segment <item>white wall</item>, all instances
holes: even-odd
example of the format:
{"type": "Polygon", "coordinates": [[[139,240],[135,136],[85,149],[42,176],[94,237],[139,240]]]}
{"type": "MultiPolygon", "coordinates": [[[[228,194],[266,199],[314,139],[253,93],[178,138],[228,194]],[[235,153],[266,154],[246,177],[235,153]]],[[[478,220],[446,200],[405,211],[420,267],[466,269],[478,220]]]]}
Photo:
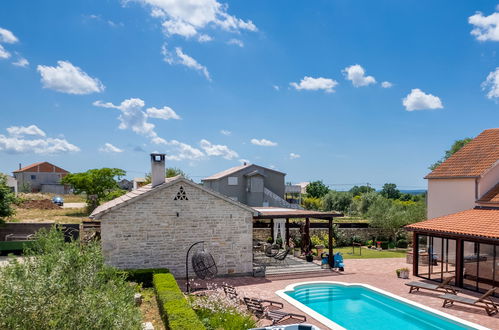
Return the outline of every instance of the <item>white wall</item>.
{"type": "Polygon", "coordinates": [[[467,178],[463,179],[428,179],[428,201],[427,218],[429,219],[462,211],[465,210],[474,208],[475,204],[475,178],[467,178]]]}
{"type": "Polygon", "coordinates": [[[478,187],[478,199],[480,198],[492,188],[497,184],[499,183],[499,161],[496,165],[481,178],[480,179],[478,187]]]}

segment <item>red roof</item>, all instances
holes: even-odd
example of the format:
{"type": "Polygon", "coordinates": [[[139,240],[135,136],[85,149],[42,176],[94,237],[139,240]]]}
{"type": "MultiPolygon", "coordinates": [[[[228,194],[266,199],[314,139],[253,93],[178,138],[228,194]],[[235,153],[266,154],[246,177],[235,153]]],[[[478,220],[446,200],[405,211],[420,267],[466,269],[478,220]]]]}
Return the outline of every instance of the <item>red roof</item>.
{"type": "Polygon", "coordinates": [[[499,204],[499,183],[491,189],[482,197],[476,202],[480,203],[486,203],[499,204]]]}
{"type": "Polygon", "coordinates": [[[425,177],[426,179],[441,178],[470,177],[479,177],[496,164],[499,160],[499,128],[485,130],[474,139],[468,143],[460,150],[445,161],[425,177]]]}
{"type": "Polygon", "coordinates": [[[431,219],[405,226],[406,229],[412,231],[421,231],[425,232],[453,234],[488,238],[499,239],[499,209],[472,209],[444,216],[431,219]]]}
{"type": "Polygon", "coordinates": [[[60,173],[69,173],[69,172],[63,169],[48,162],[38,162],[33,164],[32,164],[15,171],[12,173],[27,172],[51,172],[60,173]]]}

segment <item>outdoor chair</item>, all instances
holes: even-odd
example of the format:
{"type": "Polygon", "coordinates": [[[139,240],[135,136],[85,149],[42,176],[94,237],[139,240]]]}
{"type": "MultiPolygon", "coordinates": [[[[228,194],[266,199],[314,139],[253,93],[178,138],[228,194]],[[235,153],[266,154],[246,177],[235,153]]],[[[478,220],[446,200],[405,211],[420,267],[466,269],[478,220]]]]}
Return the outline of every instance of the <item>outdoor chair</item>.
{"type": "Polygon", "coordinates": [[[274,258],[279,252],[279,250],[273,250],[273,245],[270,245],[265,248],[265,256],[269,258],[269,264],[273,257],[274,258]]]}
{"type": "Polygon", "coordinates": [[[278,325],[300,323],[306,322],[306,318],[304,315],[289,313],[282,311],[283,305],[282,303],[277,302],[269,300],[263,300],[252,298],[244,297],[244,302],[249,311],[253,313],[257,317],[260,319],[264,318],[272,321],[272,325],[278,325]]]}
{"type": "Polygon", "coordinates": [[[222,287],[226,296],[231,299],[237,301],[238,299],[238,295],[236,290],[235,287],[228,285],[223,284],[222,287]]]}
{"type": "Polygon", "coordinates": [[[417,292],[421,289],[423,289],[438,292],[451,293],[455,295],[457,294],[458,290],[457,290],[449,284],[455,277],[456,276],[451,276],[444,278],[444,279],[441,283],[437,284],[433,284],[422,282],[415,281],[406,283],[404,284],[410,287],[409,293],[417,292]]]}
{"type": "Polygon", "coordinates": [[[452,307],[454,303],[459,303],[467,305],[479,307],[484,308],[489,316],[493,316],[499,312],[498,304],[497,304],[491,299],[491,295],[498,289],[495,287],[493,287],[480,297],[475,299],[459,296],[452,294],[445,294],[438,297],[444,300],[443,307],[452,307]]]}
{"type": "Polygon", "coordinates": [[[290,251],[290,249],[289,247],[284,250],[278,253],[274,256],[274,260],[275,258],[276,262],[278,262],[287,264],[286,258],[290,251]]]}

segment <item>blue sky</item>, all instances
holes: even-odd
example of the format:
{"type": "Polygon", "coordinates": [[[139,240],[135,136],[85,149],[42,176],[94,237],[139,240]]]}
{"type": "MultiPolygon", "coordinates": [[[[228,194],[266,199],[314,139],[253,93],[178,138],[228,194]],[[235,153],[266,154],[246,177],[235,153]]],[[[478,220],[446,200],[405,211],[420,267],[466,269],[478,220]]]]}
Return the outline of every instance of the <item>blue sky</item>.
{"type": "Polygon", "coordinates": [[[494,1],[360,1],[342,0],[298,1],[150,0],[42,1],[7,0],[0,3],[0,171],[10,173],[21,163],[25,165],[39,161],[48,161],[73,172],[102,167],[118,167],[127,170],[129,177],[141,176],[149,170],[148,152],[167,152],[169,166],[180,167],[195,180],[238,164],[243,160],[284,171],[288,181],[298,182],[319,179],[338,188],[369,182],[376,187],[386,182],[393,182],[405,189],[426,188],[427,166],[439,159],[454,140],[478,134],[486,128],[497,127],[499,120],[499,73],[497,55],[499,40],[499,9],[494,1]]]}

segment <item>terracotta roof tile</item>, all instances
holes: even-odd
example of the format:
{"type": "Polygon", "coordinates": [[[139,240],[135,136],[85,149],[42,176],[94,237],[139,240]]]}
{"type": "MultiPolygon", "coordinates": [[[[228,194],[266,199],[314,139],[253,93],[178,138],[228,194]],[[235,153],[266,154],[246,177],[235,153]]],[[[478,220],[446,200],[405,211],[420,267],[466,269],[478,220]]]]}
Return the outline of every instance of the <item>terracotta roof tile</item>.
{"type": "Polygon", "coordinates": [[[499,203],[499,183],[491,189],[482,197],[477,201],[480,203],[499,203]]]}
{"type": "Polygon", "coordinates": [[[404,227],[408,230],[413,231],[426,231],[446,233],[450,234],[467,235],[489,238],[499,239],[499,209],[472,209],[448,215],[427,220],[406,226],[404,227]]]}
{"type": "Polygon", "coordinates": [[[48,162],[36,162],[38,163],[31,164],[13,172],[13,173],[24,172],[48,172],[65,173],[69,173],[69,172],[63,169],[48,162]]]}
{"type": "Polygon", "coordinates": [[[484,131],[439,166],[425,177],[426,179],[439,178],[466,177],[478,177],[499,162],[499,128],[489,129],[484,131]]]}

